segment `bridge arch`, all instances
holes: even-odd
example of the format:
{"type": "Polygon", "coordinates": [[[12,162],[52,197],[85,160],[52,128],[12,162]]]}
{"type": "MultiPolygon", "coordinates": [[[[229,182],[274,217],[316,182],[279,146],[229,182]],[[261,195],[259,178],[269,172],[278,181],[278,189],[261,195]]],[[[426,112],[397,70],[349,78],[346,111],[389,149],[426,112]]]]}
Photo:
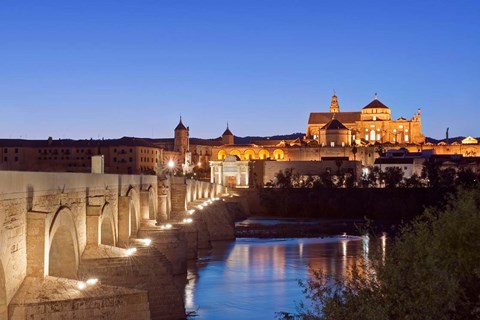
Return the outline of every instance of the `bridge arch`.
{"type": "Polygon", "coordinates": [[[75,279],[77,278],[77,273],[79,261],[79,257],[78,238],[72,212],[68,207],[61,207],[55,214],[49,232],[49,248],[48,271],[48,275],[52,276],[75,279]]]}
{"type": "Polygon", "coordinates": [[[101,221],[101,244],[115,246],[116,242],[116,234],[115,221],[111,206],[107,201],[102,208],[101,221]]]}
{"type": "Polygon", "coordinates": [[[157,193],[154,187],[150,185],[148,189],[149,194],[148,198],[149,204],[148,202],[149,212],[149,219],[154,220],[156,219],[157,207],[157,200],[156,202],[157,193]]]}
{"type": "Polygon", "coordinates": [[[127,196],[129,196],[131,200],[130,203],[130,221],[131,227],[130,236],[132,236],[136,237],[138,232],[140,221],[140,200],[139,195],[137,191],[134,187],[130,187],[127,193],[127,196]]]}
{"type": "Polygon", "coordinates": [[[6,287],[6,283],[5,274],[2,262],[0,259],[0,319],[7,319],[7,306],[6,287]]]}

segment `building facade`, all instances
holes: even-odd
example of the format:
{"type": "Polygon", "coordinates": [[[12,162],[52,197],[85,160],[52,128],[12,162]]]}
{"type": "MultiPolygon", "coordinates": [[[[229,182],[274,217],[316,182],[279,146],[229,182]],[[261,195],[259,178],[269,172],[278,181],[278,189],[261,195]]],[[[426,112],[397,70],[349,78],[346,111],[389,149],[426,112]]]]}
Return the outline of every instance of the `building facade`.
{"type": "Polygon", "coordinates": [[[425,137],[422,132],[421,117],[421,111],[419,108],[416,114],[409,120],[401,117],[393,121],[391,114],[391,109],[381,102],[377,96],[359,112],[341,112],[337,95],[332,96],[329,112],[311,112],[306,131],[305,139],[318,141],[318,143],[325,145],[334,140],[329,139],[325,139],[325,132],[330,121],[335,119],[351,131],[350,140],[344,143],[360,145],[367,143],[390,143],[421,144],[425,142],[425,137]]]}

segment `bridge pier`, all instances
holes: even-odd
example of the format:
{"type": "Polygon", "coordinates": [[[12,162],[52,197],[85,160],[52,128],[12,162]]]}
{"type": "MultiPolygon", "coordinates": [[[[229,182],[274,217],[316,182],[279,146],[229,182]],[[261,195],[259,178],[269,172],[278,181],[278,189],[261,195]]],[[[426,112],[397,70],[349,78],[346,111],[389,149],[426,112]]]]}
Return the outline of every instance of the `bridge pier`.
{"type": "Polygon", "coordinates": [[[96,206],[88,205],[86,209],[86,221],[87,241],[87,245],[91,245],[98,246],[101,242],[101,222],[102,206],[96,206]]]}
{"type": "Polygon", "coordinates": [[[157,224],[159,225],[163,222],[168,220],[169,215],[168,214],[168,203],[167,194],[165,190],[165,193],[159,194],[158,197],[158,211],[156,217],[157,224]]]}
{"type": "Polygon", "coordinates": [[[186,202],[187,196],[187,185],[184,177],[171,177],[171,211],[170,218],[175,219],[179,217],[183,213],[187,210],[186,202]]]}
{"type": "Polygon", "coordinates": [[[131,205],[132,205],[130,196],[119,196],[118,199],[118,245],[124,247],[128,245],[131,233],[131,205]]]}
{"type": "Polygon", "coordinates": [[[140,191],[140,219],[143,220],[149,220],[150,218],[149,206],[150,198],[150,192],[147,190],[144,190],[140,191]]]}
{"type": "Polygon", "coordinates": [[[31,211],[27,213],[27,276],[42,278],[48,274],[48,255],[47,253],[49,244],[48,243],[47,212],[35,212],[31,211]]]}

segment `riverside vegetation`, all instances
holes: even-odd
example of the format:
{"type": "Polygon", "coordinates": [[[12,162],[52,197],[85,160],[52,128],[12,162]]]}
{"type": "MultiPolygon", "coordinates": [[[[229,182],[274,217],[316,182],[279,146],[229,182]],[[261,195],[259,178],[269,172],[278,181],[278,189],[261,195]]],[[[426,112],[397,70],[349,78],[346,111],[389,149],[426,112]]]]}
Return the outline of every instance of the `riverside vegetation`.
{"type": "Polygon", "coordinates": [[[373,253],[359,265],[353,267],[346,278],[328,276],[320,270],[315,271],[313,277],[302,285],[309,303],[300,303],[296,314],[278,313],[278,319],[289,320],[378,320],[382,319],[437,320],[480,319],[480,236],[480,188],[478,184],[469,188],[460,188],[449,196],[445,203],[434,207],[427,208],[424,213],[403,226],[391,243],[385,255],[373,253]]]}

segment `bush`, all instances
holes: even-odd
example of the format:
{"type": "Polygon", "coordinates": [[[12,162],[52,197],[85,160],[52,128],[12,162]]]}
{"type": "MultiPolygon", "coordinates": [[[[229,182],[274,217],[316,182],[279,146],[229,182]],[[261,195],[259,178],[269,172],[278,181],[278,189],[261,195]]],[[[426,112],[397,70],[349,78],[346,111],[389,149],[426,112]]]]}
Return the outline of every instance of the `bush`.
{"type": "Polygon", "coordinates": [[[423,214],[408,225],[404,226],[392,245],[384,260],[379,256],[374,257],[349,271],[351,275],[348,279],[335,278],[318,271],[312,279],[303,284],[308,298],[313,302],[313,306],[307,307],[300,303],[297,315],[279,314],[280,319],[320,319],[327,320],[350,319],[361,320],[388,319],[431,320],[480,319],[480,188],[468,190],[459,190],[456,196],[451,196],[446,206],[439,208],[429,208],[423,214]]]}

